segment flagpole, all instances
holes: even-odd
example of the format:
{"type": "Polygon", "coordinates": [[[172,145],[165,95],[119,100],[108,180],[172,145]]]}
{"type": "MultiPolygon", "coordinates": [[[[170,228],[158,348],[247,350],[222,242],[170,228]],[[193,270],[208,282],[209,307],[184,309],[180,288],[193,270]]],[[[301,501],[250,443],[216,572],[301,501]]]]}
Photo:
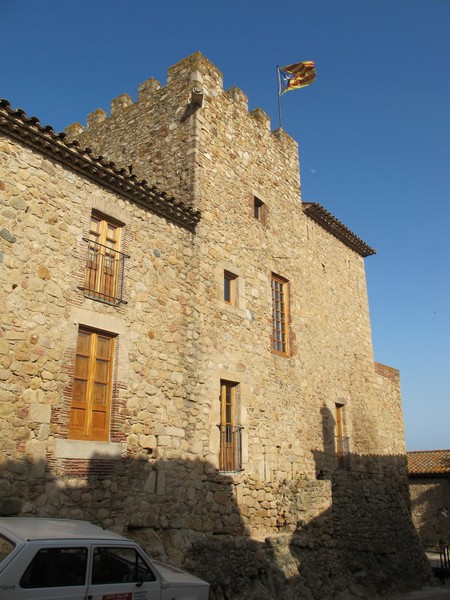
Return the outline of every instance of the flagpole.
{"type": "Polygon", "coordinates": [[[280,69],[278,65],[277,66],[277,88],[278,102],[279,122],[279,128],[282,129],[282,119],[281,110],[280,91],[281,87],[280,76],[280,69]]]}

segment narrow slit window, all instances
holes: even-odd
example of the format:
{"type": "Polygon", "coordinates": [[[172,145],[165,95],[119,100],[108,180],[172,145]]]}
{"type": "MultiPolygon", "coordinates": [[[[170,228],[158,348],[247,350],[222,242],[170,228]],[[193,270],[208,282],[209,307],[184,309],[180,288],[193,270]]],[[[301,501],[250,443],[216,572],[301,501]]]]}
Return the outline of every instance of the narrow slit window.
{"type": "Polygon", "coordinates": [[[264,212],[265,206],[263,202],[258,198],[254,196],[253,203],[253,215],[255,219],[262,222],[264,219],[264,212]]]}
{"type": "Polygon", "coordinates": [[[345,405],[341,404],[335,404],[335,438],[337,462],[339,468],[348,468],[349,450],[349,438],[346,434],[345,411],[345,405]]]}
{"type": "Polygon", "coordinates": [[[229,271],[224,271],[224,291],[223,298],[225,303],[232,305],[236,305],[237,295],[237,276],[229,271]]]}

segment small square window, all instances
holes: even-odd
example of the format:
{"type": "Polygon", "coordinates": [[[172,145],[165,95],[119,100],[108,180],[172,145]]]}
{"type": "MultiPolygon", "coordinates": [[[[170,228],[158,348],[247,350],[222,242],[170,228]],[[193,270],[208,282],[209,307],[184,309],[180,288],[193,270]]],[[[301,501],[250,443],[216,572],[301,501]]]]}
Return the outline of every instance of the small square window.
{"type": "Polygon", "coordinates": [[[237,297],[237,275],[234,274],[228,271],[224,271],[224,291],[223,296],[224,302],[232,305],[236,305],[237,297]]]}
{"type": "Polygon", "coordinates": [[[259,198],[255,197],[254,196],[253,203],[253,214],[256,220],[263,222],[264,218],[265,210],[265,205],[259,198]]]}

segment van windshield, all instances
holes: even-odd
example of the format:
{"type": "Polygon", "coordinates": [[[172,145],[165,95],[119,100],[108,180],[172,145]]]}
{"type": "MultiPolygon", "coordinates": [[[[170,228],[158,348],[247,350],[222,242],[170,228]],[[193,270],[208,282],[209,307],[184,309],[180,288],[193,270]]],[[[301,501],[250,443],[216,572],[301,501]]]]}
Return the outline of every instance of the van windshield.
{"type": "Polygon", "coordinates": [[[6,557],[12,552],[15,547],[15,544],[1,534],[0,535],[0,565],[6,557]]]}

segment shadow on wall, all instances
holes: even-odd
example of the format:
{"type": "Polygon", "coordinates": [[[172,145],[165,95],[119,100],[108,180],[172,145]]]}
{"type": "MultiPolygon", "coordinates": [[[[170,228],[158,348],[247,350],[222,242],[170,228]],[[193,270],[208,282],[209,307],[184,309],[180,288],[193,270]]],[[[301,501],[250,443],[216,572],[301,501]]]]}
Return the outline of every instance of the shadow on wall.
{"type": "Polygon", "coordinates": [[[448,544],[450,540],[450,460],[448,456],[448,451],[438,451],[435,453],[431,452],[432,461],[429,465],[433,464],[432,471],[427,474],[415,473],[414,465],[409,478],[409,486],[412,503],[412,511],[415,525],[420,536],[425,545],[434,547],[443,542],[448,544]]]}
{"type": "Polygon", "coordinates": [[[24,458],[14,463],[4,461],[0,481],[0,515],[17,514],[85,519],[123,533],[138,540],[151,556],[176,564],[210,582],[216,600],[349,600],[353,598],[375,599],[379,593],[419,587],[429,575],[429,567],[410,517],[407,483],[403,475],[405,456],[349,456],[348,469],[338,469],[334,443],[333,418],[323,408],[323,423],[325,446],[323,452],[314,452],[318,474],[331,482],[284,481],[283,492],[268,505],[264,482],[253,481],[253,488],[248,500],[241,497],[242,490],[233,477],[220,474],[213,465],[201,460],[153,460],[146,457],[114,459],[100,455],[86,462],[70,459],[48,462],[24,458]],[[289,514],[294,527],[287,527],[283,519],[273,519],[276,524],[264,537],[250,537],[247,510],[251,501],[255,510],[273,510],[274,515],[289,514]],[[309,495],[310,503],[320,505],[319,491],[328,489],[332,488],[332,506],[309,520],[302,499],[309,495]]]}
{"type": "Polygon", "coordinates": [[[414,520],[417,530],[423,542],[427,546],[437,546],[441,541],[450,542],[450,476],[436,478],[416,477],[411,477],[409,482],[414,520]]]}
{"type": "Polygon", "coordinates": [[[355,580],[365,580],[364,587],[371,586],[374,592],[390,589],[397,583],[402,587],[409,583],[411,587],[416,587],[430,576],[430,569],[421,541],[412,521],[406,455],[362,455],[348,451],[343,456],[336,453],[335,420],[329,409],[324,405],[322,413],[324,452],[314,452],[317,473],[332,482],[332,504],[334,531],[334,538],[339,548],[340,556],[355,580]]]}

